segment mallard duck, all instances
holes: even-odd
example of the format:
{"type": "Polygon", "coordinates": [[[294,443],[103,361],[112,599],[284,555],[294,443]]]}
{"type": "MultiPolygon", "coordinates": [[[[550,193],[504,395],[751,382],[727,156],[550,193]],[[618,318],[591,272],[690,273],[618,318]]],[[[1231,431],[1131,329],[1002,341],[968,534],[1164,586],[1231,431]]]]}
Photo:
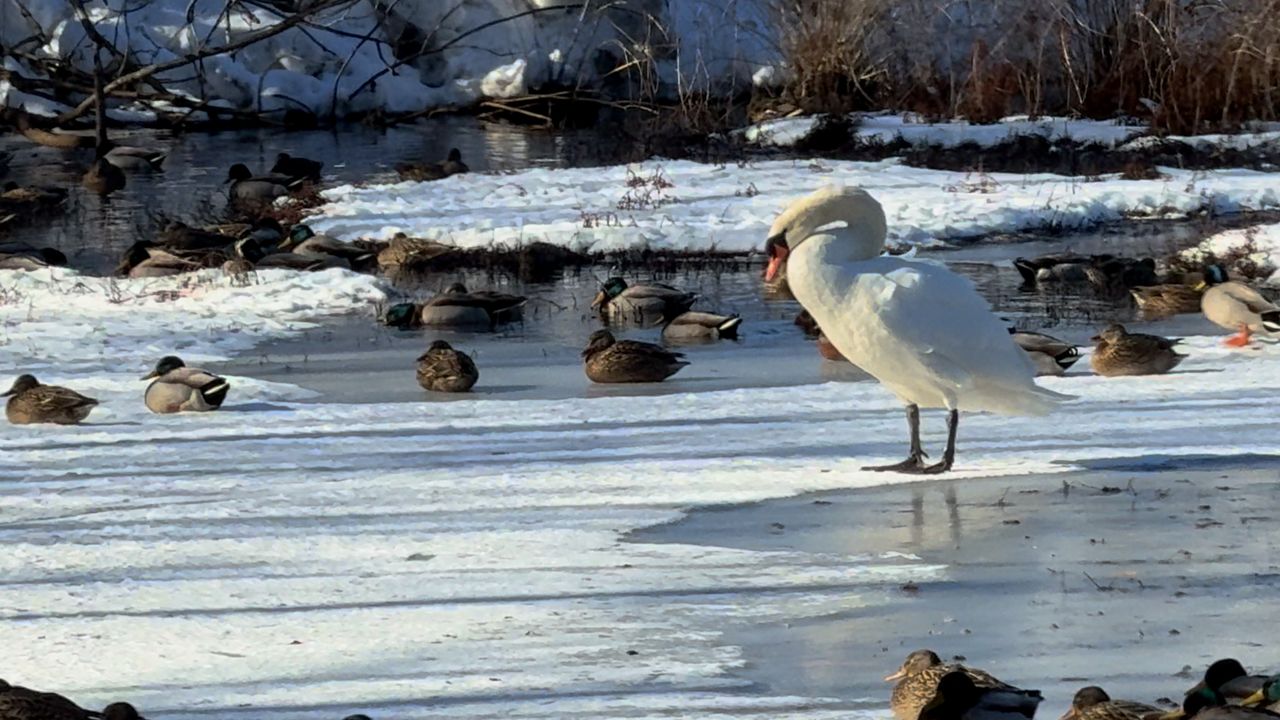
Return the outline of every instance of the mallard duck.
{"type": "Polygon", "coordinates": [[[1274,712],[1280,711],[1280,674],[1267,678],[1261,688],[1242,700],[1240,704],[1249,707],[1265,706],[1267,710],[1274,712]]]}
{"type": "Polygon", "coordinates": [[[56,209],[65,203],[68,197],[68,191],[63,188],[47,188],[34,186],[22,187],[10,181],[3,184],[3,189],[0,193],[0,215],[11,215],[23,216],[56,209]]]}
{"type": "Polygon", "coordinates": [[[1240,705],[1230,705],[1223,694],[1209,687],[1201,687],[1187,694],[1180,709],[1161,715],[1159,720],[1188,720],[1193,717],[1202,720],[1272,720],[1280,718],[1280,714],[1265,709],[1240,705]]]}
{"type": "Polygon", "coordinates": [[[52,131],[37,127],[32,124],[30,114],[22,110],[16,110],[16,119],[15,124],[20,133],[29,140],[40,145],[65,150],[94,148],[97,143],[96,133],[87,130],[73,131],[52,131]]]}
{"type": "Polygon", "coordinates": [[[1130,292],[1141,312],[1147,319],[1159,319],[1181,314],[1195,313],[1200,311],[1203,294],[1207,287],[1228,281],[1226,270],[1220,265],[1210,265],[1202,272],[1184,278],[1195,282],[1167,282],[1155,285],[1131,288],[1130,292]]]}
{"type": "Polygon", "coordinates": [[[469,172],[468,166],[462,162],[461,153],[457,148],[453,148],[449,152],[446,160],[441,162],[407,163],[399,163],[395,165],[395,169],[402,181],[411,181],[422,182],[438,180],[457,174],[469,172]]]}
{"type": "Polygon", "coordinates": [[[1190,694],[1206,688],[1220,693],[1229,700],[1240,700],[1251,697],[1264,688],[1269,679],[1266,675],[1250,675],[1238,660],[1231,658],[1224,658],[1216,661],[1207,668],[1201,681],[1186,692],[1190,694]]]}
{"type": "Polygon", "coordinates": [[[126,177],[123,171],[103,158],[97,158],[82,178],[82,184],[86,189],[101,195],[105,195],[124,188],[126,184],[126,177]]]}
{"type": "Polygon", "coordinates": [[[1091,365],[1097,374],[1109,377],[1162,374],[1168,372],[1178,365],[1187,356],[1176,352],[1172,347],[1181,340],[1146,334],[1130,333],[1121,325],[1113,324],[1091,339],[1096,343],[1091,358],[1091,365]]]}
{"type": "Polygon", "coordinates": [[[64,266],[68,263],[66,256],[56,249],[47,247],[38,248],[27,243],[18,241],[0,243],[0,269],[25,270],[37,270],[52,266],[64,266]]]}
{"type": "Polygon", "coordinates": [[[437,392],[465,392],[470,390],[478,380],[479,374],[475,364],[470,356],[453,348],[447,341],[437,340],[430,345],[427,351],[417,359],[416,376],[419,384],[426,390],[437,392]]]}
{"type": "Polygon", "coordinates": [[[116,269],[117,274],[132,278],[165,277],[186,273],[201,269],[203,265],[199,262],[185,258],[157,246],[149,241],[137,241],[128,249],[116,269]]]}
{"type": "Polygon", "coordinates": [[[682,291],[668,285],[657,283],[629,286],[622,277],[611,277],[602,284],[591,305],[610,321],[619,322],[629,322],[647,326],[654,325],[673,318],[689,310],[696,298],[696,294],[682,291]]]}
{"type": "Polygon", "coordinates": [[[1249,345],[1254,334],[1269,339],[1280,339],[1280,307],[1264,298],[1257,290],[1241,282],[1226,280],[1224,271],[1222,275],[1223,281],[1204,289],[1200,307],[1205,317],[1218,326],[1238,332],[1225,340],[1224,344],[1230,347],[1244,347],[1249,345]]]}
{"type": "Polygon", "coordinates": [[[263,176],[254,176],[247,166],[240,162],[231,166],[224,184],[230,183],[230,197],[233,202],[254,204],[271,203],[277,198],[288,195],[300,182],[286,176],[277,175],[263,176]]]}
{"type": "Polygon", "coordinates": [[[743,319],[737,315],[721,315],[710,313],[689,311],[676,316],[663,327],[662,334],[663,340],[669,342],[683,342],[712,341],[722,339],[738,339],[738,329],[743,319]]]}
{"type": "Polygon", "coordinates": [[[168,154],[139,147],[117,145],[109,141],[106,152],[102,156],[106,161],[122,170],[133,172],[151,172],[160,170],[168,154]]]}
{"type": "Polygon", "coordinates": [[[457,249],[434,240],[410,237],[403,232],[395,234],[389,243],[377,253],[377,265],[384,272],[391,274],[429,270],[437,260],[457,252],[457,249]]]}
{"type": "Polygon", "coordinates": [[[1102,688],[1095,686],[1081,688],[1074,696],[1071,707],[1066,713],[1061,716],[1060,720],[1151,720],[1164,714],[1163,710],[1154,706],[1126,700],[1113,700],[1102,688]]]}
{"type": "Polygon", "coordinates": [[[175,356],[166,356],[159,361],[151,372],[140,379],[153,381],[145,390],[144,401],[147,408],[158,415],[190,411],[210,411],[218,409],[224,401],[229,390],[229,384],[226,379],[202,369],[187,367],[181,359],[175,356]]]}
{"type": "Polygon", "coordinates": [[[156,245],[165,249],[181,253],[208,252],[219,251],[227,254],[236,241],[236,237],[191,227],[180,221],[173,220],[167,223],[154,240],[156,245]]]}
{"type": "Polygon", "coordinates": [[[303,255],[290,252],[275,252],[274,248],[266,249],[257,241],[251,237],[236,241],[234,248],[235,254],[253,264],[255,269],[286,269],[302,271],[316,271],[337,268],[350,269],[349,264],[344,260],[333,256],[303,255]]]}
{"type": "Polygon", "coordinates": [[[282,248],[303,256],[326,257],[338,258],[348,263],[353,269],[366,268],[375,260],[375,254],[368,249],[325,235],[318,235],[306,224],[300,223],[293,226],[282,248]]]}
{"type": "Polygon", "coordinates": [[[1028,711],[1023,707],[1024,698],[1016,693],[999,689],[977,687],[970,675],[963,671],[957,670],[945,674],[937,682],[932,694],[916,716],[917,720],[1008,720],[1013,717],[1034,717],[1034,706],[1028,711]]]}
{"type": "Polygon", "coordinates": [[[671,352],[655,344],[627,340],[617,341],[608,330],[600,330],[592,333],[582,354],[586,374],[591,381],[598,383],[639,383],[660,382],[673,375],[688,364],[680,353],[671,352]]]}
{"type": "Polygon", "coordinates": [[[322,162],[300,157],[294,157],[287,153],[282,152],[277,155],[276,161],[269,172],[273,175],[278,175],[290,178],[294,181],[306,181],[319,182],[321,178],[321,173],[323,166],[322,162]]]}
{"type": "Polygon", "coordinates": [[[488,326],[519,320],[526,297],[488,291],[469,292],[462,283],[455,283],[423,305],[420,318],[425,325],[448,326],[466,326],[481,325],[488,326]]]}
{"type": "Polygon", "coordinates": [[[23,374],[16,379],[10,389],[2,395],[10,397],[6,405],[6,417],[11,424],[32,424],[43,423],[67,425],[76,424],[84,420],[99,402],[67,388],[41,384],[33,375],[23,374]]]}
{"type": "Polygon", "coordinates": [[[1022,276],[1024,287],[1037,287],[1059,285],[1088,285],[1103,291],[1123,290],[1132,287],[1158,284],[1154,260],[1150,258],[1137,259],[1103,255],[1082,256],[1071,253],[1062,253],[1029,258],[1018,257],[1013,264],[1022,276]]]}
{"type": "Polygon", "coordinates": [[[33,690],[20,686],[14,686],[0,679],[0,720],[143,720],[135,708],[127,703],[112,703],[99,712],[84,709],[60,694],[33,690]]]}
{"type": "Polygon", "coordinates": [[[930,650],[916,650],[909,654],[898,671],[886,677],[886,681],[897,681],[891,695],[891,708],[899,720],[916,720],[924,707],[933,701],[940,681],[943,677],[953,673],[965,675],[971,684],[982,690],[998,690],[1002,692],[1001,706],[1029,718],[1033,716],[1038,705],[1043,699],[1038,690],[1023,690],[1003,682],[983,671],[954,663],[944,664],[937,654],[930,650]]]}
{"type": "Polygon", "coordinates": [[[1048,335],[1036,332],[1020,331],[1013,328],[1008,328],[1014,342],[1028,354],[1036,368],[1036,376],[1062,376],[1079,358],[1079,351],[1074,345],[1048,335]]]}
{"type": "Polygon", "coordinates": [[[468,292],[462,283],[454,283],[441,293],[422,304],[404,303],[393,305],[384,313],[383,322],[393,327],[412,328],[424,326],[447,327],[457,329],[490,329],[497,324],[519,320],[525,297],[488,291],[468,292]]]}

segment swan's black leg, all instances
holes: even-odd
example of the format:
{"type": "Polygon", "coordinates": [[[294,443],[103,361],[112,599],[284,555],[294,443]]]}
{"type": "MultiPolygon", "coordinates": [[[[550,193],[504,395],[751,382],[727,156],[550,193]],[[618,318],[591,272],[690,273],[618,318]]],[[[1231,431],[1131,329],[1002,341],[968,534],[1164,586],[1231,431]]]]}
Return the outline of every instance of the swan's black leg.
{"type": "Polygon", "coordinates": [[[952,468],[954,462],[959,414],[958,410],[952,409],[949,414],[947,423],[948,427],[948,435],[947,444],[941,462],[928,466],[922,470],[927,474],[936,474],[948,471],[952,468]]]}
{"type": "Polygon", "coordinates": [[[922,472],[926,468],[922,460],[928,456],[922,449],[920,439],[920,418],[918,405],[910,404],[906,409],[910,432],[910,450],[908,458],[900,463],[882,466],[867,466],[864,470],[901,472],[914,474],[922,472]]]}

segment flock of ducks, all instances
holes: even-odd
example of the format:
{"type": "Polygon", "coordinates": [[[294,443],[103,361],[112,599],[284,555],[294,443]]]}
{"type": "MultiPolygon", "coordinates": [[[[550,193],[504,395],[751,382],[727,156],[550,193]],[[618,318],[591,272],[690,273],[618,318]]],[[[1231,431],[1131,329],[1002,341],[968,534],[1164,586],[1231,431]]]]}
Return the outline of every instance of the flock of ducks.
{"type": "MultiPolygon", "coordinates": [[[[305,224],[296,224],[287,234],[274,219],[228,229],[233,235],[171,222],[155,240],[136,243],[126,254],[117,271],[129,277],[157,277],[218,265],[238,273],[237,263],[252,262],[251,267],[283,267],[305,270],[327,267],[362,267],[376,257],[370,250],[316,234],[305,224]]],[[[600,287],[590,306],[606,322],[660,328],[666,346],[737,338],[742,317],[692,310],[698,295],[661,283],[629,285],[623,277],[609,277],[600,287]]],[[[1144,310],[1166,315],[1200,311],[1217,325],[1238,331],[1224,343],[1234,347],[1246,346],[1254,335],[1280,339],[1280,310],[1247,285],[1229,280],[1223,267],[1212,264],[1192,283],[1140,286],[1131,289],[1144,310]]],[[[385,325],[405,329],[428,328],[483,332],[520,319],[527,297],[486,290],[471,291],[457,282],[427,301],[391,304],[380,316],[385,325]]],[[[608,329],[591,333],[581,354],[585,374],[590,381],[603,384],[662,382],[689,365],[683,354],[662,345],[634,340],[618,340],[608,329]]],[[[1179,340],[1132,332],[1114,323],[1096,335],[1089,363],[1097,374],[1109,377],[1160,374],[1173,370],[1187,356],[1177,351],[1179,340]]],[[[156,413],[215,411],[224,403],[229,386],[225,379],[205,370],[186,367],[178,357],[164,357],[146,378],[154,381],[143,396],[146,407],[156,413]]],[[[40,384],[34,376],[22,374],[9,389],[6,416],[13,424],[73,424],[85,420],[98,401],[66,388],[40,384]]],[[[421,387],[431,392],[456,393],[472,391],[480,376],[474,358],[438,339],[417,359],[415,377],[421,387]]],[[[1062,375],[1082,357],[1077,346],[1046,334],[1008,329],[1015,344],[1025,352],[1040,376],[1062,375]]],[[[828,360],[845,360],[806,311],[797,316],[795,323],[816,340],[819,353],[828,360]]],[[[0,265],[39,251],[0,245],[0,252],[11,251],[0,265]]],[[[1062,268],[1061,256],[1055,265],[1045,267],[1062,268]]]]}
{"type": "MultiPolygon", "coordinates": [[[[955,663],[945,663],[932,650],[918,650],[909,655],[898,671],[884,679],[897,682],[891,693],[890,706],[897,720],[989,720],[1019,718],[1032,719],[1043,697],[1039,691],[1022,689],[1001,681],[986,672],[955,663]]],[[[1085,686],[1075,694],[1070,709],[1059,720],[1184,720],[1190,718],[1205,720],[1263,720],[1280,717],[1280,675],[1266,676],[1249,675],[1237,659],[1221,659],[1207,669],[1201,682],[1186,691],[1181,707],[1170,711],[1142,702],[1114,699],[1100,686],[1085,686]]]]}
{"type": "MultiPolygon", "coordinates": [[[[1022,689],[1002,681],[984,671],[955,663],[946,663],[932,650],[911,652],[898,670],[884,679],[895,683],[890,695],[890,707],[897,720],[1031,720],[1043,698],[1039,691],[1022,689]]],[[[1059,720],[1266,720],[1280,717],[1280,676],[1249,675],[1237,659],[1222,659],[1211,664],[1200,683],[1186,691],[1180,707],[1170,710],[1140,702],[1112,698],[1101,686],[1087,686],[1075,693],[1070,708],[1059,720]]],[[[100,712],[84,709],[62,695],[15,686],[0,679],[0,720],[143,720],[134,706],[124,702],[111,703],[100,712]]],[[[348,716],[345,720],[370,720],[366,714],[348,716]]]]}

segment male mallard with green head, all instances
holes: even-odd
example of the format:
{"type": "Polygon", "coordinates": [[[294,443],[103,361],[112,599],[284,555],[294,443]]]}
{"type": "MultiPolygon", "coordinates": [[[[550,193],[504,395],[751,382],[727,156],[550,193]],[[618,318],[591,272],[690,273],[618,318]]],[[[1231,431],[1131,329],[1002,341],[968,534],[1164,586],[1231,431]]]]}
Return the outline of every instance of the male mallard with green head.
{"type": "Polygon", "coordinates": [[[223,403],[229,390],[229,383],[223,378],[203,369],[187,367],[181,359],[175,356],[166,356],[159,361],[151,372],[140,379],[153,381],[145,390],[144,401],[147,408],[158,415],[192,411],[199,412],[217,410],[223,403]]]}
{"type": "Polygon", "coordinates": [[[479,377],[478,369],[470,356],[453,348],[447,341],[437,340],[430,345],[427,351],[417,359],[416,374],[418,383],[426,390],[437,392],[465,392],[472,389],[479,377]]]}
{"type": "MultiPolygon", "coordinates": [[[[897,672],[886,677],[885,681],[897,681],[891,695],[891,707],[898,720],[916,720],[923,717],[922,710],[936,699],[937,690],[943,677],[956,673],[964,675],[971,685],[982,691],[1000,691],[999,704],[1007,712],[1013,712],[1031,718],[1042,699],[1040,692],[1035,690],[1023,690],[1003,682],[986,672],[954,663],[943,663],[939,656],[931,650],[921,649],[909,654],[897,672]]],[[[961,693],[961,699],[966,699],[970,693],[961,693]]]]}
{"type": "Polygon", "coordinates": [[[1188,720],[1192,718],[1199,720],[1273,720],[1280,718],[1280,714],[1260,708],[1229,704],[1227,699],[1221,692],[1209,687],[1201,687],[1192,691],[1185,697],[1181,708],[1160,716],[1160,720],[1188,720]]]}
{"type": "Polygon", "coordinates": [[[629,286],[624,278],[615,276],[608,279],[601,286],[591,305],[592,309],[598,310],[607,320],[614,322],[628,322],[646,326],[656,325],[688,311],[696,299],[696,294],[682,291],[668,285],[657,283],[629,286]]]}
{"type": "Polygon", "coordinates": [[[1,396],[9,396],[6,406],[6,417],[11,424],[58,424],[65,425],[76,424],[84,420],[99,403],[96,399],[90,398],[67,388],[41,384],[33,375],[23,374],[16,379],[10,389],[1,396]]]}
{"type": "Polygon", "coordinates": [[[1251,675],[1236,658],[1223,658],[1214,662],[1207,668],[1201,681],[1187,691],[1188,695],[1206,688],[1221,693],[1228,701],[1236,701],[1251,697],[1264,687],[1269,678],[1264,675],[1251,675]]]}
{"type": "Polygon", "coordinates": [[[592,333],[582,354],[586,375],[595,383],[641,383],[660,382],[673,375],[688,364],[680,353],[674,353],[654,344],[628,340],[617,341],[609,330],[600,330],[592,333]]]}
{"type": "Polygon", "coordinates": [[[1280,674],[1267,678],[1262,687],[1241,701],[1241,705],[1252,707],[1263,707],[1273,712],[1280,711],[1280,674]]]}

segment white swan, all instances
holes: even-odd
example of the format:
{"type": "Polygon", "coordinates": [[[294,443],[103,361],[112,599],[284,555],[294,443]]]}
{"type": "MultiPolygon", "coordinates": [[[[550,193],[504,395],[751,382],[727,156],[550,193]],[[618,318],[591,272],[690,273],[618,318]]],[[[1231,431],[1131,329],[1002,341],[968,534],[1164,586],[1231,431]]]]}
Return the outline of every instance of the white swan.
{"type": "Polygon", "coordinates": [[[921,473],[943,473],[953,466],[959,409],[1012,414],[1044,414],[1067,396],[1035,386],[1035,368],[969,281],[938,265],[882,255],[886,233],[885,215],[879,203],[860,188],[826,187],[793,203],[773,222],[766,245],[770,260],[765,279],[772,279],[785,265],[791,291],[845,357],[878,380],[906,404],[911,435],[910,454],[902,463],[868,469],[921,473]],[[919,408],[948,408],[948,442],[941,462],[925,465],[919,436],[919,408]]]}

